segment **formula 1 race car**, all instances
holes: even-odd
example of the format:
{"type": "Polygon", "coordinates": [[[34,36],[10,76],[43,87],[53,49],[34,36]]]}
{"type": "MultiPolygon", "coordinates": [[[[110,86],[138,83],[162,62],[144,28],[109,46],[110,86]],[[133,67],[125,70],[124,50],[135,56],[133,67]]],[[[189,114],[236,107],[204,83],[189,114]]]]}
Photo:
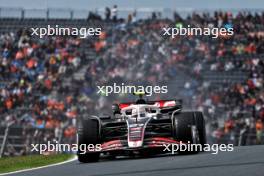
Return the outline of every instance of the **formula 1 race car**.
{"type": "MultiPolygon", "coordinates": [[[[100,151],[88,151],[84,153],[80,151],[77,152],[78,160],[81,162],[94,162],[99,160],[101,154],[112,156],[129,155],[133,155],[137,154],[142,155],[157,154],[164,153],[164,144],[179,144],[179,142],[191,144],[201,144],[203,147],[206,142],[205,124],[202,112],[195,111],[182,111],[182,103],[178,100],[170,100],[148,101],[142,98],[144,93],[136,93],[140,98],[134,102],[115,104],[112,106],[113,114],[112,116],[90,116],[80,117],[78,121],[78,126],[77,139],[79,148],[82,145],[100,144],[100,151]]],[[[188,153],[198,153],[198,151],[188,151],[188,153]]]]}

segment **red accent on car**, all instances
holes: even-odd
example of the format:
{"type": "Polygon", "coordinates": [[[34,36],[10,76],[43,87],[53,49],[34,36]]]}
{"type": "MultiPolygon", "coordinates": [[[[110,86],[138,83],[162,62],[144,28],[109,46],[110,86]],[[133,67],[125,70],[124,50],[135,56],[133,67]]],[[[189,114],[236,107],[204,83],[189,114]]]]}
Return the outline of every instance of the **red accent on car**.
{"type": "MultiPolygon", "coordinates": [[[[158,100],[160,101],[147,102],[147,104],[152,105],[156,105],[161,108],[168,107],[172,107],[176,105],[176,101],[174,100],[158,100]]],[[[119,108],[122,109],[131,105],[135,103],[129,102],[131,103],[121,103],[119,104],[119,108]]]]}
{"type": "Polygon", "coordinates": [[[121,103],[120,105],[119,103],[119,108],[122,109],[131,105],[133,103],[121,103]]]}
{"type": "Polygon", "coordinates": [[[102,150],[104,151],[108,150],[112,150],[120,148],[122,148],[123,145],[122,144],[120,140],[115,140],[107,142],[106,142],[101,145],[102,150]]]}

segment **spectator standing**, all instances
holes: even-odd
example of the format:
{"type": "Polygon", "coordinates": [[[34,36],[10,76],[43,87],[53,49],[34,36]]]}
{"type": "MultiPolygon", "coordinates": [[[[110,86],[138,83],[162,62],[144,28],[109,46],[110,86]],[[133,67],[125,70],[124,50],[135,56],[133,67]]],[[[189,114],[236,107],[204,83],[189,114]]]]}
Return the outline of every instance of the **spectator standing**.
{"type": "Polygon", "coordinates": [[[137,20],[137,11],[135,10],[132,15],[132,23],[136,22],[137,20]]]}
{"type": "Polygon", "coordinates": [[[106,7],[105,12],[105,20],[108,21],[110,20],[111,15],[111,11],[109,7],[106,7]]]}
{"type": "Polygon", "coordinates": [[[263,129],[264,128],[263,125],[262,121],[259,119],[258,121],[257,119],[256,126],[256,142],[257,144],[261,144],[262,143],[262,139],[263,129]]]}
{"type": "Polygon", "coordinates": [[[117,14],[118,12],[117,5],[114,5],[113,9],[112,10],[112,18],[115,23],[117,20],[117,14]]]}

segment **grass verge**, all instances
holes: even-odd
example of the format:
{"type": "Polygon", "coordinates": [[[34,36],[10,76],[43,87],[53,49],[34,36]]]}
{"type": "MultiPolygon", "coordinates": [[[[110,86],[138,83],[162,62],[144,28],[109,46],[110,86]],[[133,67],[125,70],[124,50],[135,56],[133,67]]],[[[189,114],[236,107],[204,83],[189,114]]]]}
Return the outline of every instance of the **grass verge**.
{"type": "Polygon", "coordinates": [[[73,155],[69,154],[59,154],[57,155],[36,155],[24,156],[14,157],[0,158],[0,174],[3,173],[21,170],[24,169],[28,169],[57,163],[65,161],[73,157],[73,155]]]}

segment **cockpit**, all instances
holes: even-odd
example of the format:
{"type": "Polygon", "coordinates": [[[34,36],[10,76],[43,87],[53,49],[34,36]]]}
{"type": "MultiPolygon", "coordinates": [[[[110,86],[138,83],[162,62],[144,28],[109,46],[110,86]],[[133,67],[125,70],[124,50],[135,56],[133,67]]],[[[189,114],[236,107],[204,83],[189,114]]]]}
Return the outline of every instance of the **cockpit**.
{"type": "Polygon", "coordinates": [[[125,117],[130,118],[138,118],[138,119],[142,118],[146,118],[155,117],[159,112],[160,111],[158,107],[151,105],[132,105],[130,106],[125,108],[121,110],[121,114],[125,117]]]}

